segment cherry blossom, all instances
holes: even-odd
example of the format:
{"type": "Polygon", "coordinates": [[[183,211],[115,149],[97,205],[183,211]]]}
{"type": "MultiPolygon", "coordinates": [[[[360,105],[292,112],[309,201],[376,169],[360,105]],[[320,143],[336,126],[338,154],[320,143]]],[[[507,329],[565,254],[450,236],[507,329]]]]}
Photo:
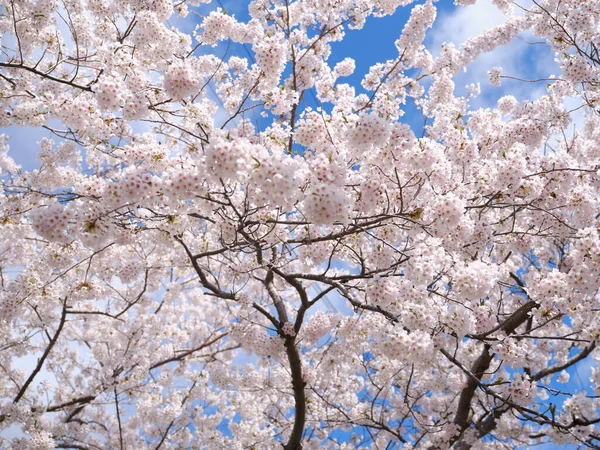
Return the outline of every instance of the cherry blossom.
{"type": "MultiPolygon", "coordinates": [[[[431,44],[430,33],[451,2],[444,0],[254,0],[247,3],[248,15],[235,15],[206,0],[0,1],[2,40],[0,63],[0,122],[6,130],[0,137],[0,445],[10,450],[63,448],[152,449],[498,449],[570,444],[600,449],[600,353],[596,345],[600,335],[600,119],[599,0],[490,1],[505,20],[462,43],[431,44]],[[554,54],[554,71],[534,80],[512,67],[488,67],[465,88],[458,80],[482,55],[519,40],[554,54]],[[399,12],[402,18],[389,58],[364,69],[359,55],[342,55],[338,43],[370,21],[399,12]],[[19,166],[23,143],[10,136],[17,128],[46,133],[36,144],[36,164],[19,166]]],[[[477,0],[457,0],[452,8],[470,8],[477,0]]]]}

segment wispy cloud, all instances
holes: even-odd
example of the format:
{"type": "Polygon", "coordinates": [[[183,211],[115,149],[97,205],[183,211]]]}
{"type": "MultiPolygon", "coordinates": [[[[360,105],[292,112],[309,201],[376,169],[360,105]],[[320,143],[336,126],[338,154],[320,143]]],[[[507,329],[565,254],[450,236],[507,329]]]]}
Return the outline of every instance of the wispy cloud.
{"type": "MultiPolygon", "coordinates": [[[[543,94],[545,90],[545,82],[531,83],[513,80],[503,80],[504,86],[499,88],[490,86],[488,82],[488,71],[494,67],[503,67],[503,75],[530,80],[545,76],[558,70],[553,60],[553,55],[549,48],[537,40],[529,33],[523,33],[519,37],[506,46],[498,47],[491,52],[482,54],[479,58],[467,66],[467,71],[456,76],[455,80],[458,90],[457,94],[462,94],[463,87],[472,83],[481,82],[482,94],[473,106],[493,106],[498,98],[509,93],[520,99],[531,99],[543,94]]],[[[440,17],[429,34],[426,43],[435,56],[444,43],[452,43],[458,48],[466,41],[481,34],[486,30],[504,23],[510,17],[501,11],[489,0],[481,0],[472,6],[456,8],[440,13],[440,17]]]]}

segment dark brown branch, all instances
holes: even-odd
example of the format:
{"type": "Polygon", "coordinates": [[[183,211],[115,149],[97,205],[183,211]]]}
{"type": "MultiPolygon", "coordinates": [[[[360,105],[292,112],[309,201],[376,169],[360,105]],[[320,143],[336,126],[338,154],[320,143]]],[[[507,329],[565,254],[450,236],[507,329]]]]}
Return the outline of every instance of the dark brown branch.
{"type": "Polygon", "coordinates": [[[123,450],[124,446],[123,445],[123,437],[122,426],[119,407],[118,394],[115,385],[114,390],[115,403],[117,419],[118,423],[119,435],[120,450],[123,450]]]}
{"type": "Polygon", "coordinates": [[[37,364],[35,368],[29,377],[23,385],[17,395],[13,401],[15,404],[19,402],[34,379],[41,369],[50,352],[56,343],[66,321],[67,311],[66,303],[67,301],[67,297],[64,298],[61,316],[59,324],[56,332],[53,337],[50,341],[43,354],[38,360],[37,364]]]}
{"type": "Polygon", "coordinates": [[[235,300],[235,295],[232,293],[223,291],[217,286],[208,280],[202,269],[198,263],[198,258],[194,256],[191,252],[189,248],[183,241],[180,237],[175,237],[175,240],[180,243],[183,247],[191,262],[193,267],[198,275],[203,286],[211,291],[212,293],[218,297],[226,299],[235,300]]]}
{"type": "Polygon", "coordinates": [[[95,395],[90,395],[79,397],[61,404],[49,406],[46,410],[48,412],[54,412],[62,410],[71,406],[76,405],[87,404],[96,399],[99,394],[95,395]]]}
{"type": "Polygon", "coordinates": [[[174,356],[156,363],[150,366],[150,370],[157,368],[171,362],[180,361],[190,355],[211,345],[228,335],[227,331],[226,333],[221,334],[210,340],[192,349],[185,351],[179,355],[174,356]]]}
{"type": "Polygon", "coordinates": [[[90,86],[86,86],[75,83],[71,81],[55,77],[49,74],[43,72],[31,67],[29,67],[21,63],[10,63],[0,62],[0,67],[4,67],[13,69],[24,70],[32,73],[46,79],[85,91],[90,92],[94,92],[90,86]]]}
{"type": "Polygon", "coordinates": [[[596,343],[594,340],[591,345],[588,346],[581,351],[575,356],[571,358],[566,362],[564,364],[552,366],[542,370],[531,377],[531,381],[537,381],[547,376],[561,371],[568,368],[589,356],[596,347],[596,343]]]}
{"type": "Polygon", "coordinates": [[[305,381],[303,380],[301,359],[298,350],[295,345],[295,337],[287,336],[285,343],[286,352],[290,366],[295,405],[295,413],[293,429],[288,441],[284,446],[284,450],[302,450],[302,437],[306,420],[306,406],[305,381]]]}
{"type": "Polygon", "coordinates": [[[264,284],[272,300],[277,311],[280,323],[278,331],[285,341],[286,354],[289,361],[295,405],[294,423],[292,431],[287,443],[283,446],[285,450],[302,450],[302,440],[306,419],[306,402],[305,383],[302,373],[302,364],[299,352],[296,346],[296,335],[289,336],[283,333],[282,326],[289,321],[286,309],[283,300],[273,285],[273,272],[271,269],[267,274],[264,284]]]}
{"type": "MultiPolygon", "coordinates": [[[[459,398],[459,402],[454,422],[463,431],[470,426],[469,416],[471,409],[471,403],[477,388],[483,376],[489,367],[494,355],[489,344],[485,344],[483,350],[473,364],[469,372],[471,375],[467,381],[467,386],[463,389],[459,398]]],[[[507,336],[511,334],[530,317],[530,311],[535,308],[539,307],[539,303],[530,300],[518,309],[503,322],[493,329],[483,335],[484,337],[496,331],[502,330],[507,336]]],[[[525,292],[525,286],[518,276],[511,273],[511,276],[519,286],[525,292]]],[[[443,354],[448,357],[447,352],[442,350],[443,354]]]]}

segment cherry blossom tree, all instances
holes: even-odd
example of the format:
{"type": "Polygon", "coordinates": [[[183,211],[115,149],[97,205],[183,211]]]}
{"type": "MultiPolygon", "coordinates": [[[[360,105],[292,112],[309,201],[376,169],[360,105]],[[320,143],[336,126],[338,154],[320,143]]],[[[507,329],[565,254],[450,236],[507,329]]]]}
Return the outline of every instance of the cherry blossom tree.
{"type": "MultiPolygon", "coordinates": [[[[251,19],[243,22],[207,0],[1,0],[0,126],[42,127],[53,136],[38,143],[39,168],[23,172],[11,157],[7,135],[0,142],[0,431],[6,449],[352,449],[507,449],[549,442],[600,449],[600,369],[579,385],[568,381],[578,366],[595,367],[600,326],[600,173],[600,0],[491,0],[506,16],[504,23],[458,46],[425,49],[423,43],[436,18],[437,1],[429,0],[254,0],[247,3],[251,19]],[[455,76],[484,53],[509,43],[525,32],[553,50],[560,71],[544,80],[526,80],[546,87],[542,96],[527,102],[506,94],[494,108],[473,108],[477,85],[460,97],[455,90],[455,76]],[[356,69],[351,57],[330,65],[331,50],[346,32],[399,9],[408,7],[409,17],[398,34],[395,54],[370,68],[359,87],[344,82],[356,69]],[[576,128],[565,100],[577,98],[586,117],[576,128]],[[176,16],[199,23],[193,34],[171,27],[176,16]],[[423,130],[412,127],[404,114],[411,107],[423,116],[423,130]]],[[[495,67],[483,84],[500,85],[510,75],[495,67]]],[[[477,0],[456,0],[457,8],[474,4],[477,0]]]]}

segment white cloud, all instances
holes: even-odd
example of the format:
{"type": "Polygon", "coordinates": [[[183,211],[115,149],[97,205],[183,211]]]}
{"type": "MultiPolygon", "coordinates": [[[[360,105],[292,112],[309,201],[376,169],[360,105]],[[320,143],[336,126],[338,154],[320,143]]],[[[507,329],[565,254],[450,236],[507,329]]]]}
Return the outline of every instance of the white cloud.
{"type": "MultiPolygon", "coordinates": [[[[482,95],[472,106],[494,106],[496,99],[509,93],[520,99],[533,99],[545,93],[545,82],[531,83],[520,81],[503,80],[504,88],[496,88],[489,85],[487,72],[494,67],[503,67],[503,75],[524,79],[535,79],[557,71],[552,54],[546,44],[532,44],[537,41],[530,33],[525,33],[507,45],[499,47],[488,53],[483,54],[468,66],[466,72],[458,74],[455,78],[458,96],[464,94],[463,87],[472,83],[481,83],[482,95]]],[[[486,30],[505,23],[509,16],[504,14],[489,0],[481,0],[473,6],[455,8],[446,13],[442,12],[428,37],[428,46],[434,55],[438,54],[443,43],[452,43],[458,48],[466,41],[481,34],[486,30]]]]}
{"type": "MultiPolygon", "coordinates": [[[[560,70],[554,59],[554,53],[544,41],[527,31],[507,45],[499,47],[488,53],[483,54],[468,66],[466,72],[457,74],[454,80],[456,84],[456,95],[464,95],[468,84],[480,82],[481,86],[481,96],[471,101],[471,109],[483,107],[495,107],[497,99],[506,95],[513,95],[520,101],[536,99],[545,94],[547,81],[529,82],[516,80],[534,80],[547,78],[551,75],[559,76],[560,70]],[[512,77],[516,79],[502,79],[502,87],[490,86],[488,79],[488,71],[494,67],[503,67],[502,75],[512,77]]],[[[438,54],[443,43],[453,43],[458,49],[467,40],[479,35],[489,28],[503,24],[509,17],[501,12],[490,0],[479,0],[475,5],[455,8],[441,12],[425,43],[434,56],[438,54]]],[[[585,109],[581,107],[581,98],[569,98],[564,101],[565,109],[572,111],[571,116],[572,122],[565,132],[567,136],[572,136],[575,131],[582,131],[585,121],[585,109]]],[[[525,0],[520,2],[525,8],[531,4],[532,0],[525,0]]],[[[522,14],[523,10],[515,7],[515,14],[522,14]]],[[[558,139],[562,141],[562,134],[558,134],[558,139]]]]}
{"type": "Polygon", "coordinates": [[[28,126],[24,127],[15,125],[1,130],[2,133],[8,135],[9,155],[21,167],[23,171],[29,171],[39,167],[39,162],[36,158],[39,151],[39,147],[37,143],[44,137],[52,137],[52,133],[42,128],[32,127],[28,126]]]}
{"type": "Polygon", "coordinates": [[[477,36],[487,29],[501,24],[505,22],[507,17],[489,0],[481,0],[473,6],[455,8],[448,14],[441,13],[439,18],[433,28],[432,39],[435,48],[439,48],[443,42],[453,43],[457,46],[461,44],[468,39],[477,36]]]}
{"type": "Polygon", "coordinates": [[[589,357],[583,361],[576,365],[573,370],[572,382],[575,384],[575,389],[582,391],[588,391],[588,394],[594,394],[593,389],[590,380],[591,379],[593,370],[598,367],[597,361],[589,357]]]}

